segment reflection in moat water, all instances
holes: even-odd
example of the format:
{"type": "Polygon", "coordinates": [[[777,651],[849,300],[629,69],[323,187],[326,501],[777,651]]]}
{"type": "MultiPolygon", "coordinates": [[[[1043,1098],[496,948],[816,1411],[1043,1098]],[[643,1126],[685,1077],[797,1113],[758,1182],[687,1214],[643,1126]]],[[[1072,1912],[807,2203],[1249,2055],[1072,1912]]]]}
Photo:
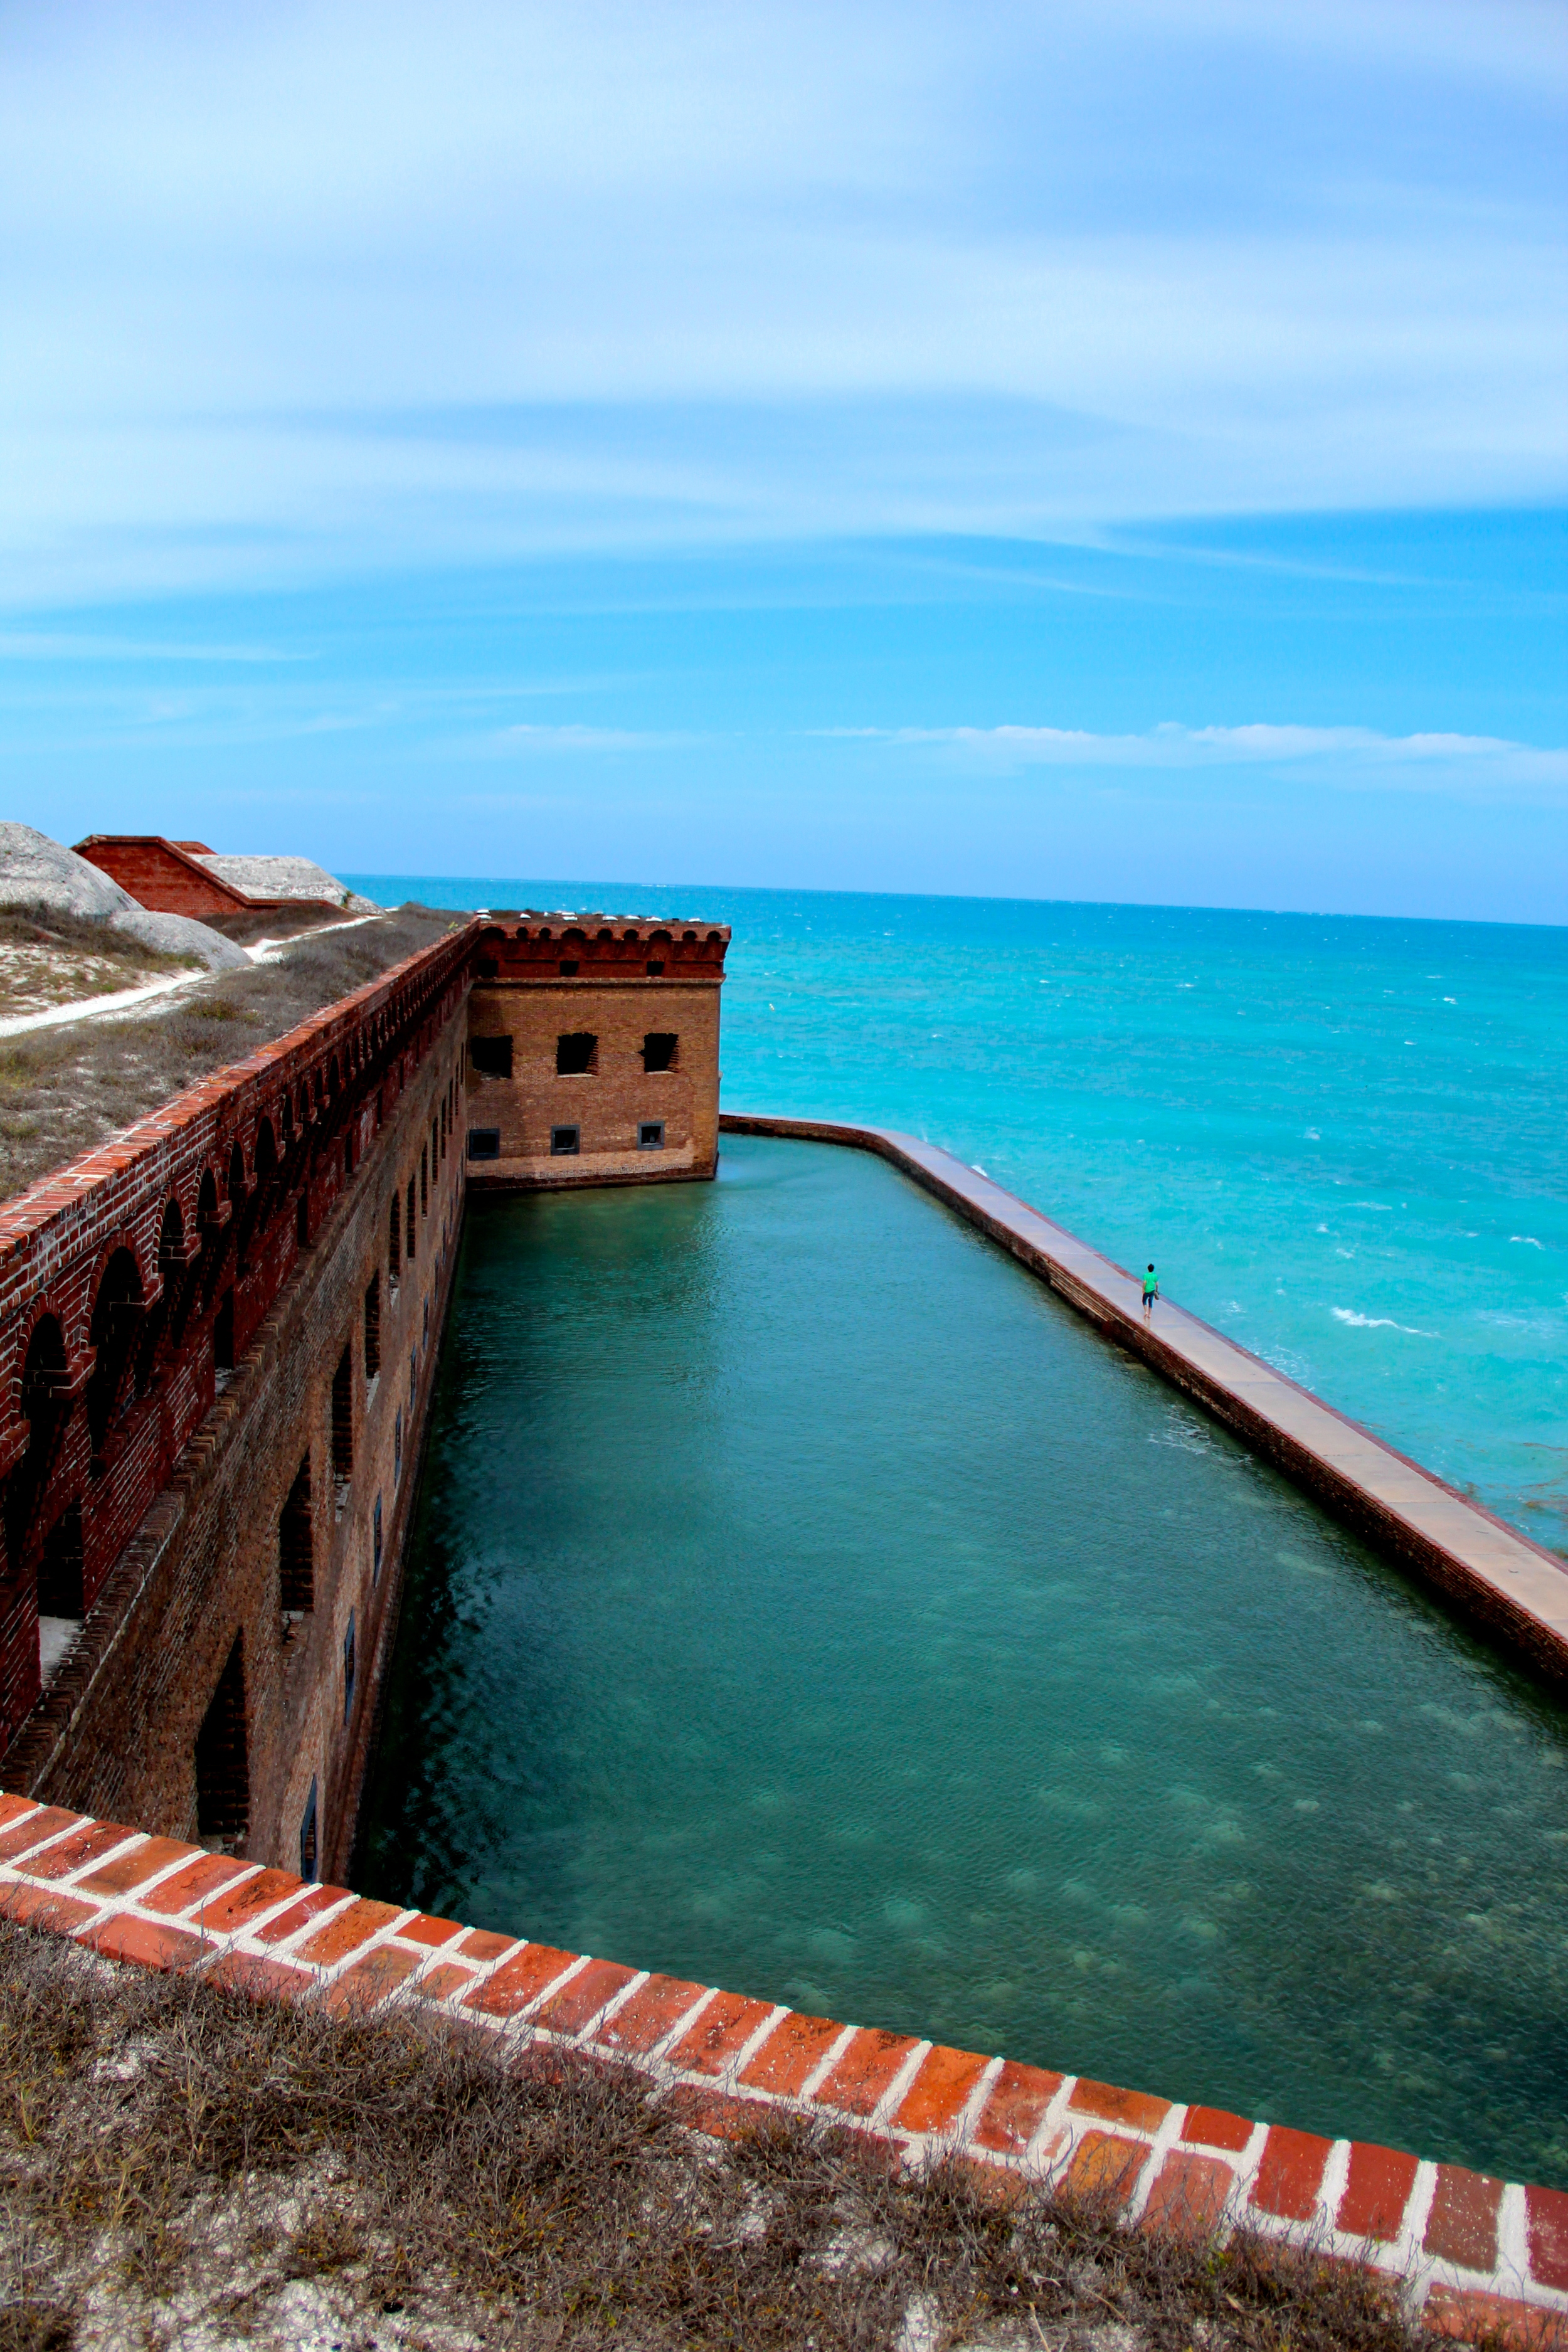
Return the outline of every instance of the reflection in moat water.
{"type": "Polygon", "coordinates": [[[468,1223],[359,1875],[365,1891],[794,2004],[1539,2180],[1568,2179],[1568,1726],[1561,1710],[1295,1493],[887,1168],[834,1148],[728,1139],[719,1184],[524,1198],[476,1210],[468,1223]]]}

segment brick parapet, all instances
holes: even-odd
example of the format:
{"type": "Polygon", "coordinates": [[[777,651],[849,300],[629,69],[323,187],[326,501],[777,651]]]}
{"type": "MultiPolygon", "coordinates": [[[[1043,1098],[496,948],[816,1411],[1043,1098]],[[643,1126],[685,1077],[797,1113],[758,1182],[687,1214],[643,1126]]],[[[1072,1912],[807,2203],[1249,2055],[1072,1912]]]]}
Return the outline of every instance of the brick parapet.
{"type": "Polygon", "coordinates": [[[896,2032],[801,2015],[780,2005],[429,1916],[20,1797],[0,1795],[0,1915],[64,1936],[118,1960],[196,1972],[263,1999],[315,1999],[341,2016],[413,2007],[489,2033],[502,2047],[554,2046],[630,2065],[683,2121],[713,2136],[731,2135],[782,2111],[853,2129],[906,2167],[956,2156],[999,2189],[1043,2181],[1113,2198],[1130,2226],[1226,2231],[1244,2227],[1367,2266],[1399,2283],[1429,2328],[1453,2337],[1489,2333],[1532,2352],[1568,2347],[1568,2192],[1495,2179],[1372,2145],[1326,2137],[896,2032]]]}
{"type": "Polygon", "coordinates": [[[401,1580],[401,1561],[460,1228],[465,1170],[452,1108],[458,1097],[462,1018],[459,1007],[387,1119],[119,1559],[4,1760],[5,1779],[44,1801],[131,1813],[171,1835],[188,1836],[200,1825],[195,1747],[207,1704],[238,1634],[245,1662],[247,1822],[241,1852],[268,1863],[298,1854],[304,1817],[313,1816],[323,1866],[344,1868],[401,1580]],[[310,1475],[311,1594],[297,1619],[281,1617],[279,1519],[302,1465],[310,1475]],[[363,1299],[373,1280],[379,1286],[380,1371],[371,1378],[363,1358],[363,1299]],[[400,1280],[390,1280],[387,1222],[397,1202],[400,1280]],[[353,1626],[355,1672],[346,1688],[343,1642],[353,1626]],[[337,1379],[346,1356],[349,1382],[340,1397],[337,1379]]]}
{"type": "Polygon", "coordinates": [[[480,980],[533,981],[579,978],[596,982],[648,978],[650,963],[663,967],[655,976],[689,981],[721,981],[731,933],[729,927],[678,919],[658,919],[607,917],[598,913],[510,911],[487,910],[476,946],[477,975],[480,980]]]}
{"type": "Polygon", "coordinates": [[[211,1413],[220,1383],[219,1341],[237,1366],[412,1080],[429,1045],[465,1004],[473,927],[468,925],[178,1097],[0,1208],[0,1476],[4,1476],[5,1568],[0,1576],[0,1754],[39,1697],[37,1577],[46,1545],[75,1508],[79,1614],[89,1615],[110,1575],[211,1413]]]}

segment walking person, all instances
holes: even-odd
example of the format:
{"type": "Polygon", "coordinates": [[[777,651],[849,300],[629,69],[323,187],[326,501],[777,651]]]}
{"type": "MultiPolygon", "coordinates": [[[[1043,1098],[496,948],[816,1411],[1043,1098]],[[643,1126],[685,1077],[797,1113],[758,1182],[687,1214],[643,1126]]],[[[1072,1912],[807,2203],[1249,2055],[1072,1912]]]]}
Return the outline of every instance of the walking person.
{"type": "Polygon", "coordinates": [[[1142,1308],[1145,1324],[1151,1321],[1152,1306],[1159,1295],[1158,1285],[1154,1265],[1152,1261],[1147,1266],[1142,1281],[1142,1308]]]}

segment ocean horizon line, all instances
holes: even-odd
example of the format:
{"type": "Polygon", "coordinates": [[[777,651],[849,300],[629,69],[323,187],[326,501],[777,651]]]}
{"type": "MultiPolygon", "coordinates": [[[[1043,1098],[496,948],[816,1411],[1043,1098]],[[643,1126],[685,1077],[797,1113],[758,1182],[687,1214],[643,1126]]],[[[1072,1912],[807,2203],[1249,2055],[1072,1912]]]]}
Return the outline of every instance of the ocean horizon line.
{"type": "MultiPolygon", "coordinates": [[[[372,896],[366,886],[375,883],[437,883],[451,888],[476,883],[491,889],[500,886],[563,892],[640,891],[664,897],[705,893],[740,897],[874,900],[879,902],[1052,908],[1146,914],[1231,916],[1275,920],[1409,925],[1425,929],[1568,933],[1568,923],[1506,921],[1492,918],[1380,913],[1329,908],[1303,908],[1156,900],[1046,898],[995,893],[877,890],[812,885],[770,885],[704,881],[656,882],[500,875],[416,873],[342,868],[337,878],[372,896]]],[[[445,901],[458,910],[460,901],[445,901]]]]}

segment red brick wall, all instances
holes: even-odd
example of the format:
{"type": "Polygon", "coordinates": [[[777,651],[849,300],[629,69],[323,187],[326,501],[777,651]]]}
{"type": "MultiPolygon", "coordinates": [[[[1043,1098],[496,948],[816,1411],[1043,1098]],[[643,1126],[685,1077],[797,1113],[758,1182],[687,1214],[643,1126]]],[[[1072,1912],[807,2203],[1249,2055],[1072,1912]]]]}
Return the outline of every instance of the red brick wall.
{"type": "Polygon", "coordinates": [[[76,845],[78,854],[104,871],[142,907],[154,911],[177,913],[196,919],[246,908],[253,902],[245,895],[217,878],[167,840],[153,836],[90,836],[76,845]]]}
{"type": "Polygon", "coordinates": [[[488,1075],[469,1063],[468,1113],[469,1129],[498,1131],[500,1156],[469,1160],[469,1180],[480,1188],[595,1183],[712,1176],[717,1163],[720,997],[730,932],[721,927],[507,918],[493,919],[478,939],[470,1026],[472,1036],[511,1038],[511,1077],[488,1075]],[[556,1039],[568,1033],[588,1033],[598,1040],[592,1070],[570,1076],[556,1071],[556,1039]],[[675,1066],[660,1072],[644,1068],[644,1040],[650,1032],[679,1038],[675,1066]],[[576,1126],[582,1148],[574,1158],[552,1156],[551,1131],[556,1126],[576,1126]],[[665,1143],[657,1150],[638,1150],[638,1129],[645,1121],[663,1124],[665,1143]]]}
{"type": "Polygon", "coordinates": [[[558,919],[504,929],[474,922],[0,1208],[0,1776],[47,1801],[133,1816],[163,1834],[221,1840],[254,1859],[293,1864],[313,1782],[321,1868],[346,1867],[382,1661],[395,1615],[397,1570],[468,1173],[467,1036],[502,1012],[517,1042],[516,1078],[501,1087],[515,1175],[552,1181],[547,1128],[566,1104],[585,1141],[568,1175],[586,1182],[712,1173],[717,1139],[719,992],[728,932],[643,926],[560,935],[558,919]],[[248,1810],[242,1834],[197,1806],[204,1718],[219,1688],[235,1694],[224,1754],[244,1735],[248,1810]],[[587,1027],[601,1034],[600,1067],[581,1080],[554,1075],[556,1031],[587,1027]],[[52,1615],[76,1629],[45,1686],[39,1644],[40,1577],[52,1615]],[[680,1036],[677,1068],[645,1071],[641,1040],[649,1030],[680,1036]],[[363,1303],[378,1285],[380,1362],[373,1377],[365,1351],[363,1303]],[[637,1118],[665,1119],[667,1150],[637,1151],[637,1118]],[[308,1522],[308,1577],[294,1554],[308,1522]],[[469,1007],[474,968],[492,972],[469,1007]],[[347,1471],[333,1446],[353,1439],[347,1471]]]}
{"type": "MultiPolygon", "coordinates": [[[[38,1698],[37,1578],[48,1536],[72,1505],[80,1510],[82,1596],[90,1622],[110,1575],[157,1503],[167,1518],[179,1479],[198,1484],[223,1446],[232,1394],[217,1397],[216,1350],[227,1327],[237,1369],[258,1345],[283,1345],[301,1268],[298,1218],[304,1201],[309,1250],[325,1236],[366,1265],[386,1202],[372,1205],[407,1127],[414,1162],[443,1101],[458,1102],[471,927],[419,955],[138,1124],[122,1138],[64,1169],[0,1208],[0,1503],[5,1546],[0,1577],[0,1759],[16,1786],[10,1745],[38,1698]],[[288,1290],[288,1315],[263,1334],[288,1290]],[[37,1376],[38,1359],[58,1358],[58,1370],[37,1376]],[[348,1223],[338,1213],[346,1194],[356,1197],[348,1223]],[[109,1307],[113,1291],[130,1291],[130,1303],[109,1307]],[[173,1250],[160,1245],[172,1228],[183,1237],[173,1250]]],[[[276,1439],[266,1414],[244,1442],[259,1446],[276,1439]]],[[[448,1192],[454,1181],[451,1141],[445,1162],[448,1192]]],[[[306,1377],[291,1360],[285,1382],[306,1377]]]]}

